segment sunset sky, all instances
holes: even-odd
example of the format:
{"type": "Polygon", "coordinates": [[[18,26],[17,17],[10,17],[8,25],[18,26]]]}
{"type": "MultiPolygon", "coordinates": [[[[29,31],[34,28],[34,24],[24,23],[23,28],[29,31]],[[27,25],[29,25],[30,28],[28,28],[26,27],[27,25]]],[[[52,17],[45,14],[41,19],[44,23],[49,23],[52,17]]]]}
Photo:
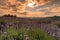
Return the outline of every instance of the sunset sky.
{"type": "Polygon", "coordinates": [[[16,15],[18,17],[43,17],[54,16],[58,15],[56,16],[60,16],[60,0],[0,0],[0,16],[7,14],[16,15]]]}

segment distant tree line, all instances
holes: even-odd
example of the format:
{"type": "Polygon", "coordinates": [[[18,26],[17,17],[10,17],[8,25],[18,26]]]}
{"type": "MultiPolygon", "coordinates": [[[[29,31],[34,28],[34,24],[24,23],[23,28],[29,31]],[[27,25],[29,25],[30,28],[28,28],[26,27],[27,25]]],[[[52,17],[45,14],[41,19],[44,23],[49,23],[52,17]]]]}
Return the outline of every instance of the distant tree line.
{"type": "Polygon", "coordinates": [[[2,15],[5,17],[16,17],[16,15],[12,15],[8,14],[9,15],[2,15]]]}

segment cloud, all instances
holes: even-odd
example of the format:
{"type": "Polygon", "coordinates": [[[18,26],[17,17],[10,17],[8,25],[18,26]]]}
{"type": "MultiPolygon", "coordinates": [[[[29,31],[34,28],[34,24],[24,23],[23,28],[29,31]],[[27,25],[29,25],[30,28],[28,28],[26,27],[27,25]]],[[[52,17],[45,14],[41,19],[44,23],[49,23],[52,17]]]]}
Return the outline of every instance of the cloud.
{"type": "Polygon", "coordinates": [[[44,15],[44,17],[48,16],[52,16],[56,15],[59,16],[60,14],[60,0],[33,0],[39,3],[38,4],[39,6],[32,8],[32,9],[26,6],[28,1],[30,0],[7,0],[9,1],[5,0],[0,0],[0,15],[9,14],[13,15],[17,15],[19,18],[19,16],[24,17],[24,16],[27,17],[43,17],[44,15]]]}
{"type": "Polygon", "coordinates": [[[17,1],[21,1],[19,2],[25,3],[27,1],[25,0],[15,0],[17,1]]]}
{"type": "Polygon", "coordinates": [[[6,0],[0,0],[0,5],[3,5],[1,6],[6,5],[6,0]]]}

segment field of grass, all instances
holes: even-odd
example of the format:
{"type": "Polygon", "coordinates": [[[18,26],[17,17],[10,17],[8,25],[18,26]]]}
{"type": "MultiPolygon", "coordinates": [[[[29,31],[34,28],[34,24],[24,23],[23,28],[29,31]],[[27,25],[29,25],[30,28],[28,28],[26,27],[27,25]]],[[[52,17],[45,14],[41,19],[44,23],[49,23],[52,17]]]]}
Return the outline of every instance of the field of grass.
{"type": "MultiPolygon", "coordinates": [[[[59,36],[59,34],[56,34],[55,24],[56,25],[57,24],[59,26],[56,26],[60,28],[60,18],[59,20],[60,17],[56,19],[56,17],[48,18],[24,18],[10,17],[0,17],[0,40],[55,40],[59,38],[56,37],[59,36]],[[53,36],[53,34],[54,34],[54,35],[53,36]],[[57,36],[56,36],[56,35],[57,35],[57,36]]],[[[60,40],[60,39],[59,39],[59,40],[60,40]]]]}
{"type": "Polygon", "coordinates": [[[30,28],[26,27],[16,27],[18,28],[13,27],[9,27],[3,32],[2,33],[0,37],[0,40],[55,40],[53,37],[44,32],[40,29],[35,27],[28,27],[30,28]]]}

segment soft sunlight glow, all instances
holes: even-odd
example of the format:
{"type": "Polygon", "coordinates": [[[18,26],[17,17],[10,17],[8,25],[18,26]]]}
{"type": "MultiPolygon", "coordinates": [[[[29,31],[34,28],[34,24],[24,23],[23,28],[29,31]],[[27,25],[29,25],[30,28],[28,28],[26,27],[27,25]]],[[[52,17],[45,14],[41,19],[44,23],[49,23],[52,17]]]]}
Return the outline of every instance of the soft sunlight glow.
{"type": "Polygon", "coordinates": [[[33,8],[39,5],[38,4],[36,1],[31,0],[29,1],[28,1],[27,5],[28,7],[33,8]]]}
{"type": "Polygon", "coordinates": [[[27,6],[33,8],[35,3],[36,2],[31,2],[27,4],[27,6]]]}

